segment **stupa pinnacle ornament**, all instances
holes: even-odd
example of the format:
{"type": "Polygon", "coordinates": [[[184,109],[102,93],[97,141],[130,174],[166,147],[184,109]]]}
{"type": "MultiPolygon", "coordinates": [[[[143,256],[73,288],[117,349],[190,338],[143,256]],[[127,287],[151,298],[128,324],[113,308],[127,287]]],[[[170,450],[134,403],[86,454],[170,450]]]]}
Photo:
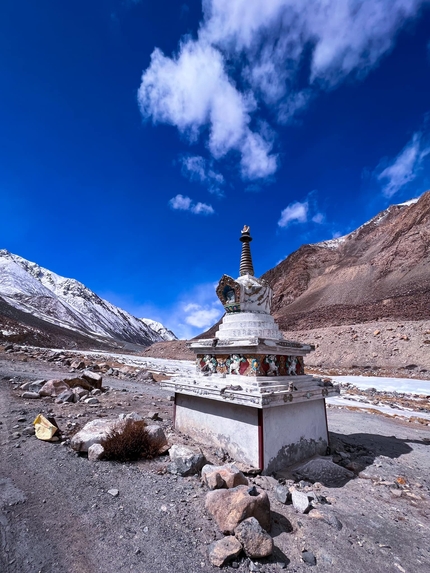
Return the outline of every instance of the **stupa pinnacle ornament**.
{"type": "Polygon", "coordinates": [[[242,250],[240,264],[240,276],[248,274],[254,277],[254,271],[249,243],[252,241],[252,237],[250,235],[250,227],[246,225],[242,228],[240,240],[242,243],[242,250]]]}

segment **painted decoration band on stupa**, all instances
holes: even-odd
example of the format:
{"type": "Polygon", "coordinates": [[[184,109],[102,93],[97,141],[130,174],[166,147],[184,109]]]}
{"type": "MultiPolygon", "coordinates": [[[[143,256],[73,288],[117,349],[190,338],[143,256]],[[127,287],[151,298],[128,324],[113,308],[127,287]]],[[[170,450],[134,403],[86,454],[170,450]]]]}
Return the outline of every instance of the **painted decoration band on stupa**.
{"type": "Polygon", "coordinates": [[[224,355],[202,354],[198,354],[196,358],[196,369],[198,373],[209,374],[235,374],[241,376],[295,376],[304,374],[304,364],[302,356],[266,355],[228,354],[224,355]]]}

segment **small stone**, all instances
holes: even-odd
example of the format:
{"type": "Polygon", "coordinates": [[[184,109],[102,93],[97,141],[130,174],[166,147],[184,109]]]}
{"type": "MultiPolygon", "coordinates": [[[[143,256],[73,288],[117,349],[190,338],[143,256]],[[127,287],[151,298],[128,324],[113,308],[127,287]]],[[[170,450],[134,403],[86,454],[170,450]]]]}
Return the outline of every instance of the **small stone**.
{"type": "Polygon", "coordinates": [[[248,485],[248,480],[238,468],[233,464],[228,464],[221,466],[214,466],[207,464],[202,469],[202,480],[211,490],[215,489],[226,488],[228,489],[233,488],[239,485],[248,485]]]}
{"type": "Polygon", "coordinates": [[[199,472],[206,462],[205,456],[200,452],[202,451],[196,452],[184,446],[173,445],[169,451],[171,462],[168,467],[169,472],[176,475],[187,476],[193,475],[199,472]]]}
{"type": "Polygon", "coordinates": [[[298,512],[303,514],[307,512],[310,507],[309,500],[307,494],[293,489],[291,494],[292,498],[292,503],[294,507],[298,512]]]}
{"type": "Polygon", "coordinates": [[[84,401],[85,404],[92,405],[98,404],[100,403],[98,399],[95,397],[88,397],[90,398],[85,398],[84,401]]]}
{"type": "Polygon", "coordinates": [[[276,498],[280,503],[285,504],[289,501],[291,500],[291,495],[288,488],[284,485],[278,484],[275,488],[275,496],[276,498]]]}
{"type": "Polygon", "coordinates": [[[104,452],[104,447],[100,444],[95,444],[91,445],[88,449],[88,460],[92,462],[101,460],[102,459],[104,452]]]}
{"type": "Polygon", "coordinates": [[[308,551],[304,551],[301,556],[302,560],[307,564],[311,566],[315,566],[317,562],[316,559],[315,555],[312,552],[308,551]]]}
{"type": "Polygon", "coordinates": [[[250,517],[241,522],[235,529],[235,535],[242,545],[247,556],[251,558],[262,558],[267,557],[273,553],[273,539],[261,526],[255,517],[250,517]]]}
{"type": "Polygon", "coordinates": [[[220,567],[237,557],[242,550],[242,545],[234,536],[229,536],[214,542],[209,547],[209,559],[211,564],[220,567]]]}
{"type": "Polygon", "coordinates": [[[158,420],[160,420],[159,413],[156,411],[149,411],[147,417],[148,418],[155,421],[158,420]]]}
{"type": "Polygon", "coordinates": [[[25,391],[24,393],[23,391],[22,398],[25,399],[40,399],[41,396],[40,396],[38,392],[25,391]]]}
{"type": "Polygon", "coordinates": [[[381,331],[377,329],[378,330],[375,330],[373,334],[374,336],[378,336],[381,332],[381,331]]]}
{"type": "Polygon", "coordinates": [[[119,494],[119,490],[117,489],[109,489],[107,493],[111,495],[113,497],[117,497],[119,494]]]}

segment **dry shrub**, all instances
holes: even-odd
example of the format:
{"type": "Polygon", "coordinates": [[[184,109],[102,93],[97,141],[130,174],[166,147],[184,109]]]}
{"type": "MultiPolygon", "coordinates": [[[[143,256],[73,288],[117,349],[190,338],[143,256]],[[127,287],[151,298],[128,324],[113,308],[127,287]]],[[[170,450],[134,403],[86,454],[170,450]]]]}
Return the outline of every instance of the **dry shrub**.
{"type": "Polygon", "coordinates": [[[159,440],[155,440],[149,435],[144,421],[126,420],[124,426],[119,429],[114,429],[110,431],[107,437],[102,443],[104,450],[103,459],[122,461],[121,462],[138,460],[140,457],[151,459],[158,455],[161,444],[159,440]]]}

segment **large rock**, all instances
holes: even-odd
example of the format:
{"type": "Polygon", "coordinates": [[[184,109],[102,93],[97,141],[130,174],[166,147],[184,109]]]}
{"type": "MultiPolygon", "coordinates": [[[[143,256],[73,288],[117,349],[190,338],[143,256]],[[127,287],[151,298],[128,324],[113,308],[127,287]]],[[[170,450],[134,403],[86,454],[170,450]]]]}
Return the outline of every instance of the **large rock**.
{"type": "Polygon", "coordinates": [[[170,473],[183,476],[193,475],[199,472],[206,463],[206,460],[204,456],[201,452],[196,452],[184,446],[177,445],[173,445],[169,451],[171,462],[168,467],[170,473]]]}
{"type": "Polygon", "coordinates": [[[40,396],[46,396],[57,397],[63,392],[70,389],[69,385],[63,380],[54,379],[46,382],[42,387],[39,392],[40,396]]]}
{"type": "Polygon", "coordinates": [[[63,380],[72,388],[77,388],[79,387],[84,389],[90,392],[97,387],[92,383],[86,379],[82,377],[75,377],[73,378],[67,378],[63,380]]]}
{"type": "Polygon", "coordinates": [[[223,466],[215,466],[207,464],[202,469],[202,480],[211,490],[223,488],[231,489],[239,485],[248,485],[248,480],[238,468],[233,464],[227,464],[223,466]]]}
{"type": "Polygon", "coordinates": [[[270,556],[272,554],[274,545],[272,537],[265,531],[254,517],[250,517],[241,522],[235,529],[235,535],[242,545],[247,556],[251,558],[262,558],[270,556]]]}
{"type": "Polygon", "coordinates": [[[77,402],[78,398],[74,392],[69,388],[69,389],[65,390],[59,394],[55,401],[57,403],[73,402],[77,402]]]}
{"type": "Polygon", "coordinates": [[[101,389],[102,387],[102,377],[99,373],[93,372],[89,370],[85,370],[82,374],[81,377],[86,380],[95,388],[101,389]]]}
{"type": "Polygon", "coordinates": [[[355,477],[354,473],[334,463],[328,459],[318,458],[320,459],[314,459],[299,467],[294,471],[294,475],[299,479],[308,480],[313,483],[318,482],[322,483],[325,487],[341,487],[348,481],[355,477]]]}
{"type": "Polygon", "coordinates": [[[242,545],[234,536],[229,536],[214,542],[209,547],[209,559],[212,565],[220,567],[227,563],[239,555],[242,550],[242,545]]]}
{"type": "Polygon", "coordinates": [[[270,528],[270,503],[266,492],[257,490],[256,486],[250,487],[244,485],[240,485],[231,489],[219,489],[209,492],[206,497],[205,504],[206,509],[214,518],[219,528],[223,533],[232,534],[240,522],[250,517],[255,517],[262,527],[269,532],[270,528]]]}
{"type": "Polygon", "coordinates": [[[124,422],[117,419],[113,420],[101,419],[96,419],[88,423],[71,438],[71,446],[75,451],[84,452],[88,452],[89,447],[95,444],[99,444],[106,439],[109,433],[114,429],[119,429],[124,426],[124,422]]]}
{"type": "Polygon", "coordinates": [[[156,425],[148,425],[146,428],[151,441],[159,444],[159,451],[166,451],[168,444],[167,439],[163,430],[160,426],[156,425]]]}

